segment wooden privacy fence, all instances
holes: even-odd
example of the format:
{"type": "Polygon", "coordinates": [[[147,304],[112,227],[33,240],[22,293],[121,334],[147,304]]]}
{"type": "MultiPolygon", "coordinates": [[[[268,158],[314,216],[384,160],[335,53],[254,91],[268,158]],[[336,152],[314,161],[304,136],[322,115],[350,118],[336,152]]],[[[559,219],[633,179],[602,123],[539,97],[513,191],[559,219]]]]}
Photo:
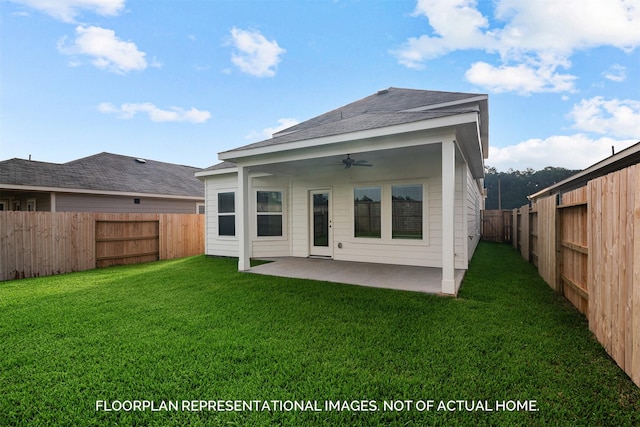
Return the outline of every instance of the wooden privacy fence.
{"type": "Polygon", "coordinates": [[[42,276],[85,270],[117,264],[128,264],[196,255],[204,253],[204,215],[190,214],[136,214],[114,213],[58,212],[0,212],[0,280],[42,276]]]}
{"type": "Polygon", "coordinates": [[[505,243],[504,242],[512,242],[512,212],[508,210],[483,210],[481,213],[481,236],[482,240],[505,243]]]}
{"type": "Polygon", "coordinates": [[[640,387],[640,164],[588,181],[587,186],[562,194],[540,199],[533,205],[530,211],[528,205],[514,211],[514,223],[522,224],[518,240],[513,243],[525,258],[535,263],[542,278],[555,290],[564,296],[581,312],[587,317],[590,329],[609,354],[632,379],[640,387]],[[525,226],[525,216],[530,224],[525,226]]]}

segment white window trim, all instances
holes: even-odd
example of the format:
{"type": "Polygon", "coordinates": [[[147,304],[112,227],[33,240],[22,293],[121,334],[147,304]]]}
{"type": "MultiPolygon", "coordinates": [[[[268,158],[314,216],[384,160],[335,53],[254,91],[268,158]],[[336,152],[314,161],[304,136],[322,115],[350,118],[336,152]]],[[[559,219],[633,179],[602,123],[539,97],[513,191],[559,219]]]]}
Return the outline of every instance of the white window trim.
{"type": "Polygon", "coordinates": [[[287,213],[288,209],[286,189],[281,187],[254,187],[252,194],[253,195],[251,203],[253,220],[252,219],[253,227],[253,238],[258,241],[286,241],[288,238],[288,217],[287,213]],[[258,230],[257,221],[258,215],[282,215],[282,236],[258,236],[258,230]],[[281,204],[282,208],[282,212],[257,212],[257,192],[280,192],[282,196],[281,204]]]}
{"type": "MultiPolygon", "coordinates": [[[[231,188],[227,189],[217,189],[215,193],[215,225],[214,229],[217,240],[237,241],[238,220],[237,215],[236,208],[236,204],[237,188],[231,188]],[[219,216],[225,216],[235,215],[235,236],[223,235],[219,235],[219,216]],[[234,213],[219,213],[219,193],[234,193],[234,213]]],[[[205,207],[205,214],[207,213],[205,207]]]]}
{"type": "Polygon", "coordinates": [[[430,246],[429,219],[429,201],[428,180],[422,179],[416,180],[405,180],[383,181],[357,183],[351,186],[350,192],[351,196],[350,207],[350,243],[359,244],[386,245],[419,246],[430,246]],[[422,239],[410,239],[392,238],[392,186],[399,186],[402,185],[422,185],[423,201],[422,211],[423,233],[422,239]],[[355,214],[354,193],[354,189],[365,187],[381,187],[381,237],[355,237],[355,227],[354,218],[355,214]]]}

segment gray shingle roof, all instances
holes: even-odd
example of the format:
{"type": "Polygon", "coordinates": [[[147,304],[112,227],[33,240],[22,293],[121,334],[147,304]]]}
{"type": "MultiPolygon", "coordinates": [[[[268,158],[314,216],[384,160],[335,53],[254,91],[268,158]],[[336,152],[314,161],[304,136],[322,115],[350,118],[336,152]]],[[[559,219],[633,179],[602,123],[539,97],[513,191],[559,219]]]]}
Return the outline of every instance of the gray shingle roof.
{"type": "Polygon", "coordinates": [[[131,157],[103,152],[98,154],[61,164],[33,161],[16,158],[0,162],[0,185],[19,185],[88,190],[117,191],[136,193],[204,197],[204,184],[193,175],[201,168],[147,160],[142,163],[131,157]]]}
{"type": "Polygon", "coordinates": [[[392,87],[321,115],[276,133],[272,138],[237,148],[229,151],[244,150],[281,144],[285,143],[372,129],[458,114],[476,110],[460,108],[465,99],[476,98],[482,94],[404,89],[392,87]],[[449,106],[445,104],[457,104],[449,106]]]}

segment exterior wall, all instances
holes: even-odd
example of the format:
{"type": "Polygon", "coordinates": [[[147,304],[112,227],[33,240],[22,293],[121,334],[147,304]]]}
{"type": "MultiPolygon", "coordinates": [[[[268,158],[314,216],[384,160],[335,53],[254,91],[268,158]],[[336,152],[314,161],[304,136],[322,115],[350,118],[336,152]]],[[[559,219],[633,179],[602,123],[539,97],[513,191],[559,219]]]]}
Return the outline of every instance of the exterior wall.
{"type": "Polygon", "coordinates": [[[471,175],[467,168],[466,191],[466,203],[467,223],[468,250],[467,252],[470,261],[481,237],[481,221],[480,214],[483,204],[483,197],[476,181],[471,175]]]}
{"type": "Polygon", "coordinates": [[[134,204],[135,196],[118,196],[64,193],[56,193],[56,211],[61,212],[94,212],[117,213],[179,213],[192,214],[197,213],[197,204],[202,203],[195,200],[182,200],[139,197],[141,204],[134,204]]]}
{"type": "MultiPolygon", "coordinates": [[[[256,258],[284,256],[308,257],[310,253],[310,219],[309,194],[310,190],[331,189],[332,243],[333,258],[339,260],[437,267],[442,267],[442,184],[440,159],[435,156],[426,160],[420,170],[405,170],[377,168],[374,176],[356,171],[343,174],[327,174],[321,177],[311,177],[297,176],[293,178],[268,176],[251,178],[249,186],[249,230],[251,238],[251,256],[256,258]],[[391,239],[391,199],[390,194],[391,186],[398,184],[423,184],[423,240],[391,239]],[[354,238],[354,187],[381,186],[383,199],[382,238],[354,238]],[[255,194],[259,189],[283,191],[283,237],[256,237],[256,219],[255,194]],[[400,174],[410,177],[400,179],[400,174]]],[[[459,162],[456,166],[455,209],[455,268],[466,269],[479,239],[479,209],[481,205],[481,197],[475,181],[471,176],[466,164],[459,162]]],[[[232,173],[205,177],[207,227],[206,254],[221,256],[238,256],[238,242],[236,237],[218,236],[218,217],[217,196],[219,192],[237,191],[237,175],[232,173]]]]}
{"type": "Polygon", "coordinates": [[[205,254],[210,255],[236,257],[238,256],[238,242],[237,237],[223,236],[218,236],[218,193],[236,191],[237,187],[237,174],[227,174],[218,176],[214,178],[207,178],[205,181],[205,197],[206,201],[205,212],[206,217],[205,226],[206,233],[205,248],[205,254]]]}

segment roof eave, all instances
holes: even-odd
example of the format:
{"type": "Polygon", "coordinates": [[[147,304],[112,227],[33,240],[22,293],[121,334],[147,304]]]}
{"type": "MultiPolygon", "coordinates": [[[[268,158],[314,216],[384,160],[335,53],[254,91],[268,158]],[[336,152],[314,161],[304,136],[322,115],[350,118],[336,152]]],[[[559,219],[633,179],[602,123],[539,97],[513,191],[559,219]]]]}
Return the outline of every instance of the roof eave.
{"type": "Polygon", "coordinates": [[[473,122],[477,122],[477,112],[465,113],[401,124],[340,134],[302,140],[279,144],[246,149],[237,149],[219,153],[219,159],[236,163],[243,159],[251,157],[277,153],[283,153],[289,151],[358,140],[428,130],[434,130],[440,128],[445,128],[473,122]]]}

